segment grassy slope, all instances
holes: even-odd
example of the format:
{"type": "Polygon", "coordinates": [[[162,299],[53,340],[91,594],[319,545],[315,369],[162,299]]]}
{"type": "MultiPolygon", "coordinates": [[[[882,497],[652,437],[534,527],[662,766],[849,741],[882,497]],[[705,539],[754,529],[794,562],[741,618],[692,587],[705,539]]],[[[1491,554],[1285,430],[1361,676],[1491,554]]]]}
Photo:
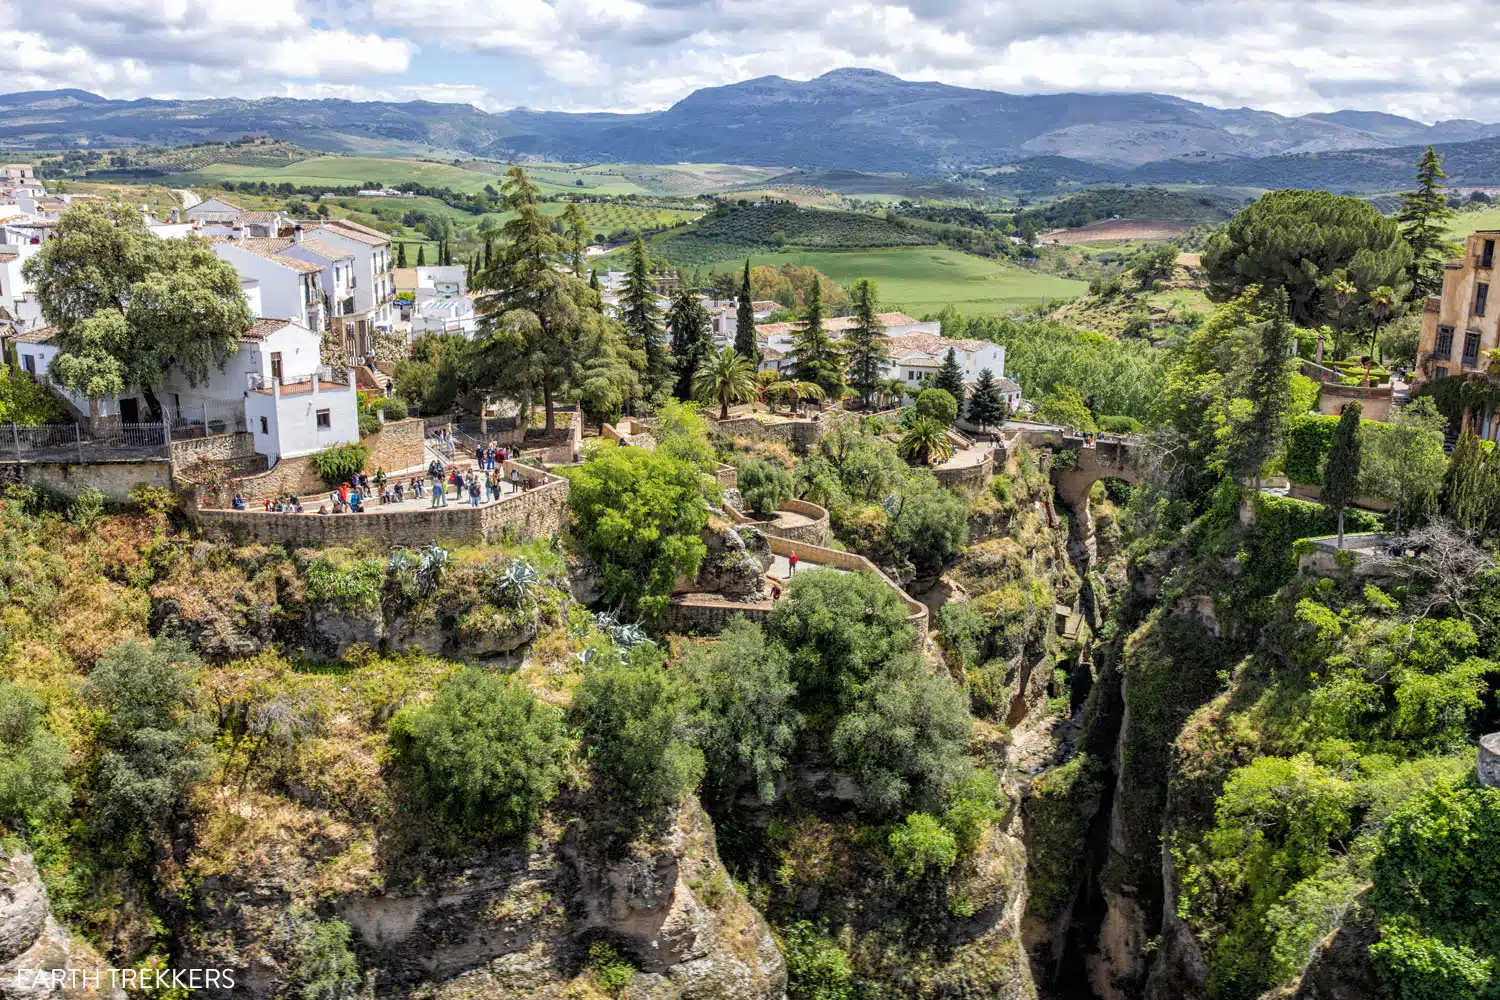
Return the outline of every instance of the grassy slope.
{"type": "Polygon", "coordinates": [[[752,265],[790,263],[817,268],[842,285],[863,277],[876,281],[882,303],[888,308],[899,309],[918,317],[951,304],[961,312],[972,314],[999,312],[1081,294],[1087,288],[1084,284],[961,253],[941,245],[852,251],[811,251],[753,255],[752,265]]]}
{"type": "Polygon", "coordinates": [[[1463,212],[1456,215],[1450,222],[1447,232],[1450,239],[1461,241],[1471,233],[1482,230],[1500,230],[1500,206],[1473,212],[1463,212]]]}

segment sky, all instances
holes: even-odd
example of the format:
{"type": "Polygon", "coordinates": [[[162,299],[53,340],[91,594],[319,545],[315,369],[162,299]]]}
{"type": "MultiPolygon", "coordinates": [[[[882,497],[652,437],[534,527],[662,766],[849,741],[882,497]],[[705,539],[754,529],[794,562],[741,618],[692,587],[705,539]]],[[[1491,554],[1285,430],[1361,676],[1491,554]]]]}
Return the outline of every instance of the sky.
{"type": "Polygon", "coordinates": [[[845,65],[879,69],[905,78],[1018,93],[1147,91],[1172,94],[1220,107],[1254,107],[1291,115],[1348,108],[1391,112],[1426,121],[1454,118],[1500,121],[1500,64],[1490,30],[1495,0],[998,0],[415,0],[0,0],[0,45],[7,54],[4,91],[77,87],[113,98],[262,96],[467,102],[492,112],[519,106],[548,110],[629,112],[664,108],[696,89],[772,74],[803,80],[845,65]]]}

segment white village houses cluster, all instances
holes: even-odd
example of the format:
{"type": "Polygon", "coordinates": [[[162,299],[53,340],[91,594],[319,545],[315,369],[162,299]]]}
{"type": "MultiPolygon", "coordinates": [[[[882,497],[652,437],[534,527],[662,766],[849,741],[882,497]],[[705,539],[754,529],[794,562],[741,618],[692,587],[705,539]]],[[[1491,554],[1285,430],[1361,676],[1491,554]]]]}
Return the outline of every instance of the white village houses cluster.
{"type": "MultiPolygon", "coordinates": [[[[247,211],[217,196],[157,219],[142,205],[147,230],[164,239],[200,238],[237,271],[253,319],[228,361],[196,384],[174,369],[154,389],[173,425],[200,428],[203,435],[243,429],[253,436],[255,450],[272,461],[305,455],[332,445],[359,441],[357,390],[390,392],[394,367],[389,358],[377,360],[377,338],[395,336],[397,344],[432,334],[456,333],[472,339],[480,324],[464,266],[394,268],[391,236],[348,220],[297,221],[280,211],[247,211]],[[325,364],[325,343],[341,359],[337,369],[325,364]]],[[[0,338],[22,370],[45,381],[59,348],[21,267],[50,237],[58,219],[80,195],[50,194],[28,165],[0,165],[0,338]]],[[[891,353],[884,378],[905,381],[914,394],[954,350],[969,385],[987,368],[1012,410],[1020,404],[1021,387],[1004,375],[1005,347],[983,341],[942,338],[939,325],[895,312],[881,314],[891,353]]],[[[794,324],[766,321],[780,306],[771,300],[752,303],[763,369],[787,370],[796,363],[794,324]]],[[[80,419],[113,418],[130,425],[150,418],[139,386],[107,399],[88,401],[53,381],[54,388],[80,419]]],[[[729,345],[735,339],[736,303],[704,298],[716,342],[729,345]]],[[[600,274],[606,310],[617,311],[623,274],[600,274]]],[[[830,317],[824,322],[833,339],[840,339],[853,322],[849,317],[830,317]]]]}

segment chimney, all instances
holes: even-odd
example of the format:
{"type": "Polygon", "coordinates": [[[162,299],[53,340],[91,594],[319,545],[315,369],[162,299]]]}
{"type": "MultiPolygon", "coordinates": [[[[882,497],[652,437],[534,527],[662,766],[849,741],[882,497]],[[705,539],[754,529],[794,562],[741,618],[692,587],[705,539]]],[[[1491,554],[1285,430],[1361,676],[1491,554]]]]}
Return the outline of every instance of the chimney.
{"type": "Polygon", "coordinates": [[[244,239],[244,228],[242,224],[238,222],[234,222],[230,236],[231,239],[236,241],[244,239]]]}
{"type": "Polygon", "coordinates": [[[293,227],[292,240],[294,244],[300,244],[303,240],[303,227],[299,224],[293,227]]]}

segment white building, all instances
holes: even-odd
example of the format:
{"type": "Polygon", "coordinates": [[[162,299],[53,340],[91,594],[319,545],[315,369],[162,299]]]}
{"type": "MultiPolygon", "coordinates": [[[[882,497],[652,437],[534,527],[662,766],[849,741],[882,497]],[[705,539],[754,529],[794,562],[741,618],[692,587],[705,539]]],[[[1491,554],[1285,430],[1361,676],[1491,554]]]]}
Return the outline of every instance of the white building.
{"type": "Polygon", "coordinates": [[[936,333],[910,333],[888,337],[891,359],[885,378],[902,378],[916,393],[926,379],[936,375],[944,362],[947,352],[951,349],[962,367],[965,384],[972,383],[982,370],[989,369],[996,379],[1004,378],[1005,350],[1003,346],[980,340],[945,338],[936,333]]]}
{"type": "Polygon", "coordinates": [[[464,296],[467,292],[467,270],[461,265],[448,265],[446,266],[421,266],[416,268],[416,280],[415,299],[419,302],[426,298],[450,299],[464,296]]]}
{"type": "Polygon", "coordinates": [[[0,305],[24,330],[42,326],[41,310],[32,285],[22,275],[22,265],[41,249],[41,245],[51,233],[51,224],[40,225],[29,216],[17,214],[0,219],[0,305]]]}
{"type": "MultiPolygon", "coordinates": [[[[756,324],[757,341],[763,355],[762,368],[787,369],[795,364],[796,321],[756,324]]],[[[940,335],[941,324],[937,321],[921,322],[899,311],[877,314],[887,336],[894,337],[915,334],[940,335]]],[[[823,324],[831,339],[839,340],[856,324],[853,316],[825,317],[823,324]]]]}
{"type": "Polygon", "coordinates": [[[354,254],[328,240],[305,234],[299,226],[295,231],[291,244],[281,251],[283,255],[317,265],[320,269],[320,282],[325,304],[331,311],[329,317],[331,328],[337,329],[343,318],[354,314],[356,304],[354,292],[355,279],[354,270],[355,265],[354,254]]]}
{"type": "Polygon", "coordinates": [[[477,330],[477,315],[472,301],[467,295],[467,275],[464,267],[456,265],[443,266],[424,266],[416,268],[416,285],[412,310],[410,334],[413,338],[430,334],[457,333],[472,338],[477,330]]]}
{"type": "Polygon", "coordinates": [[[329,220],[307,233],[353,254],[352,285],[353,309],[337,318],[333,330],[342,337],[347,353],[357,359],[373,359],[376,333],[393,329],[395,287],[390,237],[380,231],[345,220],[329,220]]]}
{"type": "Polygon", "coordinates": [[[256,280],[259,285],[263,311],[269,315],[294,318],[314,333],[323,334],[328,328],[322,283],[323,265],[288,255],[283,252],[293,244],[290,238],[269,239],[217,240],[211,243],[215,254],[235,267],[242,278],[256,280]]]}

